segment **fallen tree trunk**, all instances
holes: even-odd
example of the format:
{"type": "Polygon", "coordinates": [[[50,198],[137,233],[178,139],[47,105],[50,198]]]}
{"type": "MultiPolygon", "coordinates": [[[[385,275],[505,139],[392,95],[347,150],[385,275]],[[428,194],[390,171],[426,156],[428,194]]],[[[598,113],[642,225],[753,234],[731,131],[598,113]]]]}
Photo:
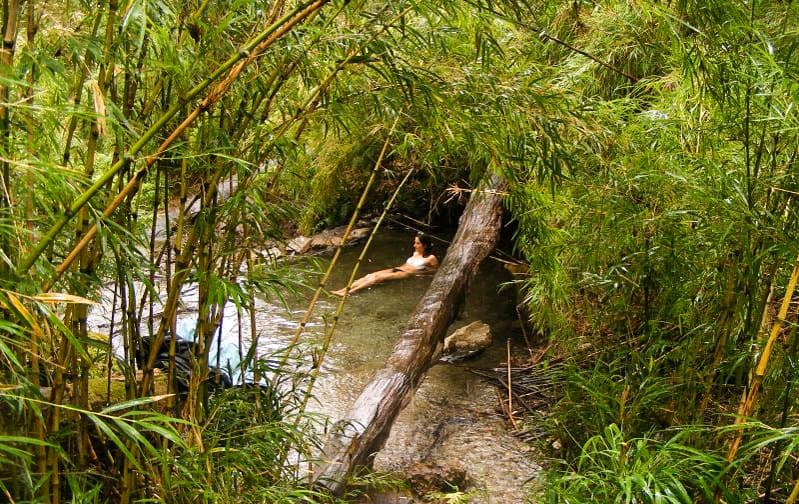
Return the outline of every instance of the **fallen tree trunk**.
{"type": "Polygon", "coordinates": [[[468,287],[480,263],[493,249],[498,239],[501,221],[501,181],[493,176],[486,186],[473,193],[460,220],[458,230],[437,273],[416,308],[387,361],[364,389],[344,419],[337,422],[327,441],[320,461],[314,471],[315,484],[326,487],[335,494],[342,494],[347,479],[356,467],[370,465],[374,456],[384,445],[394,420],[413,395],[440,351],[445,333],[461,307],[468,287]]]}

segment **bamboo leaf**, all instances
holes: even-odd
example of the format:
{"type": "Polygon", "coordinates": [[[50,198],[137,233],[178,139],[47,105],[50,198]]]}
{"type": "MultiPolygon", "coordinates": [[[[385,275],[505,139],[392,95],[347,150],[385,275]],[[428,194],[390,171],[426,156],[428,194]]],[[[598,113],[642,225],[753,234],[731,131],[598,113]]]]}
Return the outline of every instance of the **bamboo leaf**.
{"type": "Polygon", "coordinates": [[[41,337],[42,333],[42,330],[36,320],[19,299],[13,293],[6,291],[5,293],[7,298],[11,303],[14,308],[25,320],[34,332],[41,337]]]}
{"type": "Polygon", "coordinates": [[[107,423],[92,413],[86,412],[86,416],[93,422],[104,435],[110,439],[125,456],[130,463],[139,470],[141,470],[138,460],[128,448],[126,443],[122,442],[112,428],[107,425],[107,423]]]}
{"type": "Polygon", "coordinates": [[[175,395],[173,394],[162,394],[164,395],[149,396],[130,400],[104,408],[100,413],[107,414],[124,409],[133,408],[148,404],[155,403],[175,395]]]}
{"type": "Polygon", "coordinates": [[[87,305],[97,305],[98,303],[77,295],[64,293],[52,293],[48,292],[31,296],[32,299],[43,302],[50,303],[86,304],[87,305]]]}

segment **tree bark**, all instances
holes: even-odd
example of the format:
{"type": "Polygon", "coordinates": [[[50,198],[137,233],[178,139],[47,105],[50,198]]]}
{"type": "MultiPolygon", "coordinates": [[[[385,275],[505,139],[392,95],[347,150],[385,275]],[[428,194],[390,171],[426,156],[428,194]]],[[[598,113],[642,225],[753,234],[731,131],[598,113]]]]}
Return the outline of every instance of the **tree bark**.
{"type": "Polygon", "coordinates": [[[369,465],[388,437],[393,422],[415,392],[441,349],[445,332],[454,319],[465,298],[466,291],[480,263],[493,249],[498,239],[501,221],[501,201],[500,190],[503,186],[498,177],[493,176],[482,189],[474,192],[460,220],[458,231],[436,275],[412,315],[384,367],[378,371],[357,399],[345,418],[336,423],[328,439],[320,461],[314,471],[315,484],[325,487],[335,494],[342,494],[348,477],[356,467],[369,465]]]}

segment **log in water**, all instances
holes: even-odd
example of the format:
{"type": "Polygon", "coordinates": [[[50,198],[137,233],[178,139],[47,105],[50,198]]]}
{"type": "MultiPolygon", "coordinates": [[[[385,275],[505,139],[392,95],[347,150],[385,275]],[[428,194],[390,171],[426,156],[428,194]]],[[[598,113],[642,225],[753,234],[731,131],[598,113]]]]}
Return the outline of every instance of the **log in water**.
{"type": "Polygon", "coordinates": [[[394,420],[413,395],[440,351],[445,333],[461,307],[468,287],[480,263],[493,249],[498,239],[501,222],[501,198],[499,194],[502,185],[498,177],[492,177],[490,182],[480,190],[473,193],[460,220],[458,230],[439,269],[425,294],[420,301],[383,368],[379,370],[357,399],[345,418],[337,423],[328,439],[320,462],[314,470],[314,481],[337,494],[343,493],[346,479],[356,467],[369,465],[373,456],[380,450],[388,437],[394,420]]]}

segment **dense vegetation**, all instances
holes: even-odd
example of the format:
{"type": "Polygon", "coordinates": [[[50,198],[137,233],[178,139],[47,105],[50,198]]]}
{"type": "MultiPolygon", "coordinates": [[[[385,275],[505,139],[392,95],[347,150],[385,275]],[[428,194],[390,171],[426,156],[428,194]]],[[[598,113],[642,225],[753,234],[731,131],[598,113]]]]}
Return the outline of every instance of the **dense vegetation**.
{"type": "Polygon", "coordinates": [[[0,313],[0,493],[13,502],[243,501],[334,500],[308,486],[300,467],[314,453],[314,419],[303,412],[320,356],[306,362],[292,348],[273,359],[251,353],[248,365],[274,385],[209,394],[206,375],[209,345],[225,305],[234,304],[246,318],[257,296],[278,296],[299,285],[293,273],[269,253],[270,246],[296,230],[306,232],[349,221],[364,212],[378,211],[398,187],[397,208],[430,222],[446,211],[447,188],[474,189],[486,173],[498,173],[508,181],[506,202],[518,256],[530,266],[520,281],[528,310],[561,386],[545,419],[535,419],[557,450],[536,499],[554,502],[794,502],[799,495],[796,473],[796,336],[797,180],[799,6],[789,1],[579,1],[567,2],[358,0],[340,1],[34,1],[4,0],[0,85],[0,313]],[[177,396],[174,364],[159,377],[142,341],[171,341],[181,294],[189,283],[198,287],[196,370],[177,396]],[[89,333],[87,301],[98,300],[104,286],[114,296],[111,334],[89,333]],[[180,209],[160,230],[154,217],[167,206],[180,209]]]}

